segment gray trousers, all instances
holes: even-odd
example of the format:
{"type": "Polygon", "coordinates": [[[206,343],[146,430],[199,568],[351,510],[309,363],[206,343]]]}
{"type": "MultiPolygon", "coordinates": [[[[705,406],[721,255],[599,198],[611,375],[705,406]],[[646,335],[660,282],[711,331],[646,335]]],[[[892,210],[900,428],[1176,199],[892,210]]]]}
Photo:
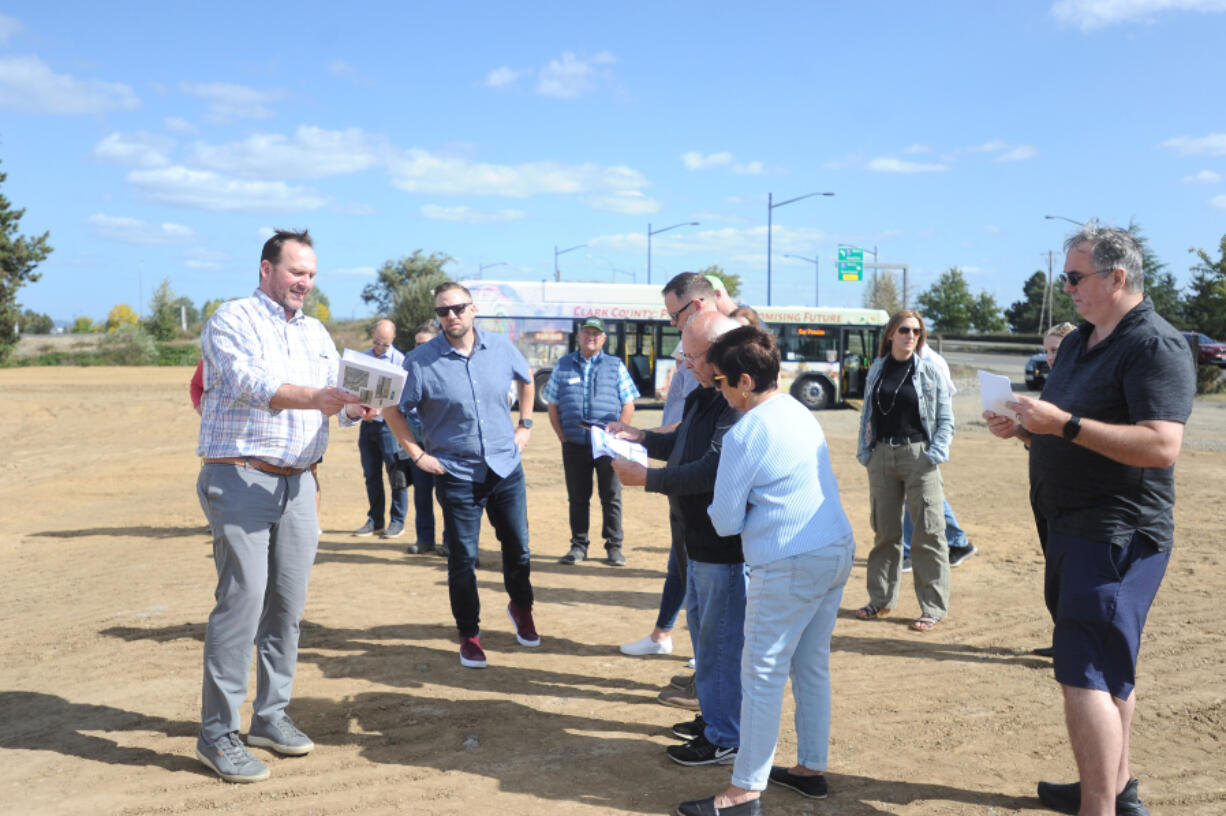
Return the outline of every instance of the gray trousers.
{"type": "Polygon", "coordinates": [[[928,460],[924,452],[924,443],[918,442],[896,447],[879,442],[874,448],[867,467],[870,488],[871,524],[875,534],[874,545],[868,556],[867,585],[870,603],[880,608],[893,609],[897,607],[903,552],[902,521],[904,500],[915,525],[912,547],[913,576],[916,594],[922,614],[941,620],[948,614],[950,572],[945,531],[943,486],[939,468],[928,460]]]}
{"type": "Polygon", "coordinates": [[[301,617],[304,612],[309,574],[317,550],[318,534],[314,478],[310,472],[283,477],[231,464],[204,464],[198,477],[197,494],[213,533],[213,551],[218,580],[215,592],[216,605],[209,617],[205,635],[201,734],[210,741],[240,729],[239,708],[247,696],[253,642],[257,652],[257,686],[253,714],[268,721],[288,707],[296,666],[301,617]]]}

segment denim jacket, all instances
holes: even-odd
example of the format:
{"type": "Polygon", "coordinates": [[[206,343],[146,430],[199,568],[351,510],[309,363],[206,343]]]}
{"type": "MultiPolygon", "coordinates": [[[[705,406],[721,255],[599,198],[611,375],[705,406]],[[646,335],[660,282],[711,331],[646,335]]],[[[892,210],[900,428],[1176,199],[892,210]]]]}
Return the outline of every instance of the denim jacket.
{"type": "MultiPolygon", "coordinates": [[[[954,432],[954,420],[950,396],[939,371],[932,363],[916,356],[917,365],[912,378],[918,401],[920,417],[927,444],[925,455],[935,466],[949,460],[949,448],[954,432]]],[[[872,364],[867,375],[864,393],[865,397],[860,419],[860,431],[858,437],[857,460],[864,465],[868,465],[875,442],[872,438],[872,413],[875,409],[872,394],[884,368],[885,358],[879,357],[872,364]]]]}

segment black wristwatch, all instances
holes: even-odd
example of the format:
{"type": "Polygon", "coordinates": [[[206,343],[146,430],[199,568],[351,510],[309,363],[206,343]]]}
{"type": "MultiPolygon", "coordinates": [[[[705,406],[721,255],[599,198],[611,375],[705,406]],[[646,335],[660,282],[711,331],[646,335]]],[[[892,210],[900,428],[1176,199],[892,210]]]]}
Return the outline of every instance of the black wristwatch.
{"type": "Polygon", "coordinates": [[[1081,429],[1081,418],[1073,414],[1063,427],[1062,435],[1065,440],[1072,442],[1078,435],[1081,429]]]}
{"type": "Polygon", "coordinates": [[[521,418],[518,423],[518,427],[519,427],[531,430],[533,426],[533,420],[530,418],[521,418]]]}

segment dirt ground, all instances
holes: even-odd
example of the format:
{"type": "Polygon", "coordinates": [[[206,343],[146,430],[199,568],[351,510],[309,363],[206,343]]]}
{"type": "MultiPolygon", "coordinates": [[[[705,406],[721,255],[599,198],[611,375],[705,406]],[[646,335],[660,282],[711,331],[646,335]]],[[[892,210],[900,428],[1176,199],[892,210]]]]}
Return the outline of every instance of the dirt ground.
{"type": "MultiPolygon", "coordinates": [[[[682,800],[711,795],[728,783],[729,767],[681,768],[665,758],[669,725],[689,717],[654,700],[691,651],[682,627],[671,657],[629,658],[616,646],[646,634],[654,620],[668,547],[665,499],[626,489],[627,567],[558,565],[569,535],[558,442],[539,424],[526,457],[540,649],[519,648],[506,618],[497,547],[487,527],[479,576],[490,669],[472,672],[459,666],[442,559],[403,554],[410,536],[393,541],[349,536],[366,510],[354,429],[336,430],[323,467],[323,534],[308,600],[292,714],[319,746],[306,758],[281,758],[256,749],[273,770],[270,781],[245,787],[221,782],[196,761],[202,639],[214,584],[211,550],[195,495],[197,419],[187,401],[187,369],[28,369],[0,371],[0,812],[7,814],[529,814],[668,813],[682,800]]],[[[769,814],[1038,814],[1035,781],[1076,778],[1050,664],[1029,651],[1048,642],[1049,624],[1041,599],[1041,563],[1027,502],[1022,446],[993,439],[978,418],[978,395],[968,388],[956,400],[957,434],[943,478],[958,516],[981,553],[953,572],[951,616],[929,634],[907,630],[919,609],[908,584],[897,617],[865,624],[849,613],[865,601],[863,558],[870,543],[866,477],[854,458],[855,411],[820,413],[859,549],[832,644],[834,699],[829,799],[817,803],[774,788],[763,799],[769,814]]],[[[1226,402],[1201,400],[1196,406],[1178,468],[1177,545],[1143,643],[1132,759],[1153,814],[1226,813],[1226,618],[1214,599],[1226,595],[1226,512],[1221,484],[1226,472],[1226,402]]],[[[785,707],[778,762],[794,761],[790,700],[785,707]]],[[[659,412],[643,411],[637,424],[656,425],[659,412]]]]}

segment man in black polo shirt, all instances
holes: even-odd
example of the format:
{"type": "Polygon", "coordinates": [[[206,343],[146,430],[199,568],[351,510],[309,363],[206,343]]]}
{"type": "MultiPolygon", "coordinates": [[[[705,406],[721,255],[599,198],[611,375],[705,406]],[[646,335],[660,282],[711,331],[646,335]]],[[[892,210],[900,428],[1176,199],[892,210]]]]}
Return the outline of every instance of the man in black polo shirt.
{"type": "Polygon", "coordinates": [[[1000,438],[1019,437],[1029,445],[1031,495],[1046,559],[1045,598],[1054,622],[1053,643],[1056,680],[1062,685],[1067,726],[1081,782],[1063,785],[1039,782],[1038,795],[1043,804],[1059,812],[1089,814],[1147,814],[1129,769],[1130,728],[1135,708],[1135,669],[1142,627],[1165,571],[1173,541],[1174,466],[1195,394],[1195,370],[1186,342],[1143,295],[1142,250],[1130,233],[1089,224],[1068,240],[1063,285],[1084,322],[1064,340],[1040,400],[1019,396],[1008,405],[1014,416],[984,412],[991,431],[1000,438]]]}

